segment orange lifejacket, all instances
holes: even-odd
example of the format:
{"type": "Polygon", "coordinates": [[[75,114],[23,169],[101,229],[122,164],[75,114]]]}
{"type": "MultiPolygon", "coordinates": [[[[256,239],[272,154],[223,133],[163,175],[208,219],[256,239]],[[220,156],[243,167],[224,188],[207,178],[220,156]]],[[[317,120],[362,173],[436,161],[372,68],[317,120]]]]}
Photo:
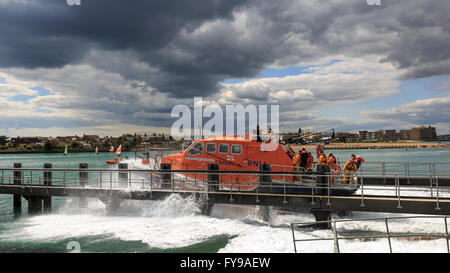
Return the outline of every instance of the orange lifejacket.
{"type": "Polygon", "coordinates": [[[331,170],[332,169],[336,169],[336,163],[337,163],[335,158],[334,156],[330,156],[327,161],[327,164],[330,165],[331,170]]]}
{"type": "Polygon", "coordinates": [[[358,169],[356,164],[353,160],[349,160],[344,166],[344,171],[350,172],[352,171],[356,171],[358,169]]]}
{"type": "Polygon", "coordinates": [[[296,153],[293,158],[293,165],[297,167],[300,167],[300,153],[296,153]]]}
{"type": "Polygon", "coordinates": [[[318,161],[318,165],[326,165],[327,163],[327,159],[325,155],[321,154],[319,157],[318,161]]]}
{"type": "Polygon", "coordinates": [[[344,166],[344,172],[345,174],[343,179],[343,183],[346,184],[352,181],[353,177],[353,172],[358,170],[356,169],[358,169],[356,164],[353,160],[349,160],[344,166]]]}

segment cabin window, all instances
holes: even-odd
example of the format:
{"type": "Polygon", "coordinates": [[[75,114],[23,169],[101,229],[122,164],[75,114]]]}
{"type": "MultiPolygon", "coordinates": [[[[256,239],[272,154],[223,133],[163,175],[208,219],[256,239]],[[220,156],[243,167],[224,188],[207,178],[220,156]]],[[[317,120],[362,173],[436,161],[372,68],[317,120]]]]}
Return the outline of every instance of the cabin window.
{"type": "Polygon", "coordinates": [[[219,144],[219,153],[226,154],[228,154],[229,150],[229,144],[219,144]]]}
{"type": "Polygon", "coordinates": [[[187,153],[189,155],[198,155],[202,153],[203,151],[203,145],[205,145],[201,142],[197,142],[199,143],[194,144],[189,150],[187,153]]]}
{"type": "Polygon", "coordinates": [[[233,144],[231,148],[231,153],[233,154],[240,155],[242,152],[242,145],[240,144],[233,144]]]}
{"type": "Polygon", "coordinates": [[[216,143],[207,143],[206,146],[206,153],[216,153],[217,146],[216,143]]]}

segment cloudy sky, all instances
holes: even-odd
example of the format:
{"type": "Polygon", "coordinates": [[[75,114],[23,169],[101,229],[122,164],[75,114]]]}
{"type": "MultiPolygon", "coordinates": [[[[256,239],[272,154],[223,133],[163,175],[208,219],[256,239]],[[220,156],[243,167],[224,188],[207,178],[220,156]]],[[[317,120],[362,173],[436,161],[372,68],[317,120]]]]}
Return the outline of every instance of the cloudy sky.
{"type": "Polygon", "coordinates": [[[205,103],[232,104],[276,104],[280,106],[280,130],[295,131],[300,127],[320,131],[334,129],[340,131],[402,129],[420,125],[436,125],[439,134],[450,133],[450,2],[439,0],[381,0],[381,5],[368,5],[366,0],[333,0],[329,1],[293,0],[264,1],[258,0],[194,0],[170,1],[81,0],[81,6],[69,6],[65,0],[0,0],[0,135],[17,136],[36,135],[47,136],[79,134],[119,135],[124,132],[167,132],[175,120],[170,114],[173,106],[180,104],[193,105],[195,97],[202,97],[205,103]]]}

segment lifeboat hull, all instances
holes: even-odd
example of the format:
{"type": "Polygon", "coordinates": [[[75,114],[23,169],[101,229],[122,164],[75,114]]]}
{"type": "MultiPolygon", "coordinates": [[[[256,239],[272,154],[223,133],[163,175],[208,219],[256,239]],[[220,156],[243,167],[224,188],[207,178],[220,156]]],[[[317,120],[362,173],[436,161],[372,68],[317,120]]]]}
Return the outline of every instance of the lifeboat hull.
{"type": "Polygon", "coordinates": [[[109,164],[116,164],[120,162],[121,160],[121,158],[115,158],[117,159],[110,160],[106,160],[106,163],[109,164]]]}
{"type": "MultiPolygon", "coordinates": [[[[216,138],[197,140],[182,153],[165,156],[161,163],[171,164],[171,170],[208,170],[208,165],[213,164],[218,165],[220,171],[259,171],[262,164],[270,164],[272,167],[272,171],[294,171],[292,164],[292,160],[282,145],[274,144],[268,149],[264,147],[264,143],[258,142],[244,138],[232,137],[216,137],[216,138]],[[202,151],[195,152],[197,148],[202,151]]],[[[231,191],[255,191],[259,184],[260,177],[256,174],[229,173],[225,174],[218,174],[219,184],[218,190],[231,191]]],[[[206,182],[208,179],[208,173],[180,173],[189,179],[206,182]]],[[[292,177],[280,175],[273,175],[271,180],[285,181],[287,182],[292,181],[292,177]]]]}

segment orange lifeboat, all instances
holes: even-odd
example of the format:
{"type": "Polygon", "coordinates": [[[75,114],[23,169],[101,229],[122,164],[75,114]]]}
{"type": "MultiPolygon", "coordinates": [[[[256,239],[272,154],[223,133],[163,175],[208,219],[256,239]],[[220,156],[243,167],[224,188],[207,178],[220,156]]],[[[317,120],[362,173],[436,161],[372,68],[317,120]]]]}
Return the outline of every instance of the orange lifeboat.
{"type": "MultiPolygon", "coordinates": [[[[171,170],[208,170],[208,164],[219,164],[219,171],[259,171],[262,164],[270,164],[272,167],[272,171],[281,171],[291,172],[295,170],[292,164],[291,151],[289,146],[276,143],[270,143],[258,142],[255,140],[239,137],[224,136],[194,141],[184,152],[166,156],[162,159],[161,163],[171,164],[171,170]]],[[[219,189],[223,190],[242,191],[251,191],[255,190],[260,180],[256,174],[248,174],[228,173],[219,175],[219,189]]],[[[207,173],[188,173],[184,176],[199,181],[207,181],[207,173]]],[[[272,181],[292,181],[292,176],[272,175],[272,181]]]]}
{"type": "Polygon", "coordinates": [[[119,163],[122,159],[121,157],[118,157],[112,160],[106,160],[106,163],[109,164],[115,164],[119,163]]]}

